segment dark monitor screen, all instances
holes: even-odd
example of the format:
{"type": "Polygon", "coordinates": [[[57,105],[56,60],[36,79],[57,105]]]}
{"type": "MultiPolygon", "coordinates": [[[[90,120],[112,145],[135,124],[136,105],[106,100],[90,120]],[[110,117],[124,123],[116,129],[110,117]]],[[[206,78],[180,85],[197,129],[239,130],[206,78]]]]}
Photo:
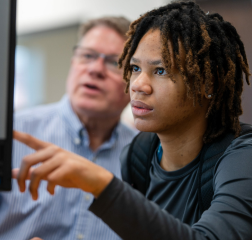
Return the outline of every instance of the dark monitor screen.
{"type": "Polygon", "coordinates": [[[6,190],[5,191],[11,190],[11,166],[12,144],[13,113],[13,99],[14,77],[15,43],[16,45],[16,0],[5,0],[0,2],[0,191],[6,190]]]}

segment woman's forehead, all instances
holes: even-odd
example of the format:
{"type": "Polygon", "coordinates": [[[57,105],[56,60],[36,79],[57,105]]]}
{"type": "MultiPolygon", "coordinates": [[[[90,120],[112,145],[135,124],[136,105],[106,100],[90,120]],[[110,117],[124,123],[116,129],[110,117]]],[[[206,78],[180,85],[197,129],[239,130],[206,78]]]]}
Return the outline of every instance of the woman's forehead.
{"type": "Polygon", "coordinates": [[[162,45],[160,35],[160,30],[149,30],[142,38],[139,43],[135,52],[133,55],[134,60],[135,59],[144,58],[150,58],[152,61],[153,59],[154,58],[161,58],[162,52],[162,45]]]}
{"type": "MultiPolygon", "coordinates": [[[[172,42],[170,41],[166,44],[167,48],[163,46],[163,43],[161,39],[161,33],[159,29],[150,29],[142,38],[139,43],[136,50],[131,59],[131,62],[135,62],[134,63],[142,61],[146,61],[147,63],[160,62],[162,61],[162,51],[169,51],[171,59],[170,60],[173,67],[175,66],[174,60],[174,56],[172,42]]],[[[186,53],[181,39],[179,37],[178,39],[179,53],[181,61],[182,66],[184,66],[186,53]]],[[[150,65],[159,65],[155,63],[150,65]]]]}

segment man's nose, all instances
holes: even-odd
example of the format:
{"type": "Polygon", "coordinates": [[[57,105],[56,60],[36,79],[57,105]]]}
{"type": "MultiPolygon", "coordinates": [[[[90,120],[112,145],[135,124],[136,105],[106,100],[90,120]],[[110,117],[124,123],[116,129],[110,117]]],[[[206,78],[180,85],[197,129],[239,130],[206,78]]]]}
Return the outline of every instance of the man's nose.
{"type": "Polygon", "coordinates": [[[99,57],[93,61],[94,62],[89,63],[87,67],[88,69],[89,74],[93,75],[100,78],[104,78],[106,74],[107,69],[106,68],[104,60],[104,58],[100,57],[99,57]]]}
{"type": "Polygon", "coordinates": [[[131,91],[140,93],[148,95],[152,93],[152,90],[151,81],[147,73],[142,73],[135,79],[130,81],[130,87],[131,91]]]}

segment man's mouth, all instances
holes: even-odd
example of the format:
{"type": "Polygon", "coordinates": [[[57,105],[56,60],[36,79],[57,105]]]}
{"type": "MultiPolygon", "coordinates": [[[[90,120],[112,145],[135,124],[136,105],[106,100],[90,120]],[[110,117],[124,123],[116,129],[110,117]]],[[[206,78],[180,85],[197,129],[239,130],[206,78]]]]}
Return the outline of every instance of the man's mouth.
{"type": "Polygon", "coordinates": [[[89,84],[85,84],[84,86],[90,89],[99,90],[100,90],[97,86],[89,84]]]}
{"type": "Polygon", "coordinates": [[[94,95],[101,94],[102,91],[97,85],[88,83],[87,84],[83,84],[82,86],[82,90],[87,94],[90,95],[94,95]]]}

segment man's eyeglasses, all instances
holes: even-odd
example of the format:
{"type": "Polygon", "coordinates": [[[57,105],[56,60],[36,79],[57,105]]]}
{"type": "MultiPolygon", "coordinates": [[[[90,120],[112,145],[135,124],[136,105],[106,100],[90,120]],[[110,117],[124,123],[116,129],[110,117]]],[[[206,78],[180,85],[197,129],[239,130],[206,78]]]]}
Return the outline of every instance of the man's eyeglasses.
{"type": "Polygon", "coordinates": [[[91,49],[79,47],[80,46],[75,46],[74,49],[74,55],[78,60],[81,64],[87,64],[95,61],[99,58],[103,58],[104,59],[104,63],[107,69],[115,73],[120,74],[122,73],[122,71],[118,66],[119,55],[106,55],[102,53],[99,53],[91,49]]]}

